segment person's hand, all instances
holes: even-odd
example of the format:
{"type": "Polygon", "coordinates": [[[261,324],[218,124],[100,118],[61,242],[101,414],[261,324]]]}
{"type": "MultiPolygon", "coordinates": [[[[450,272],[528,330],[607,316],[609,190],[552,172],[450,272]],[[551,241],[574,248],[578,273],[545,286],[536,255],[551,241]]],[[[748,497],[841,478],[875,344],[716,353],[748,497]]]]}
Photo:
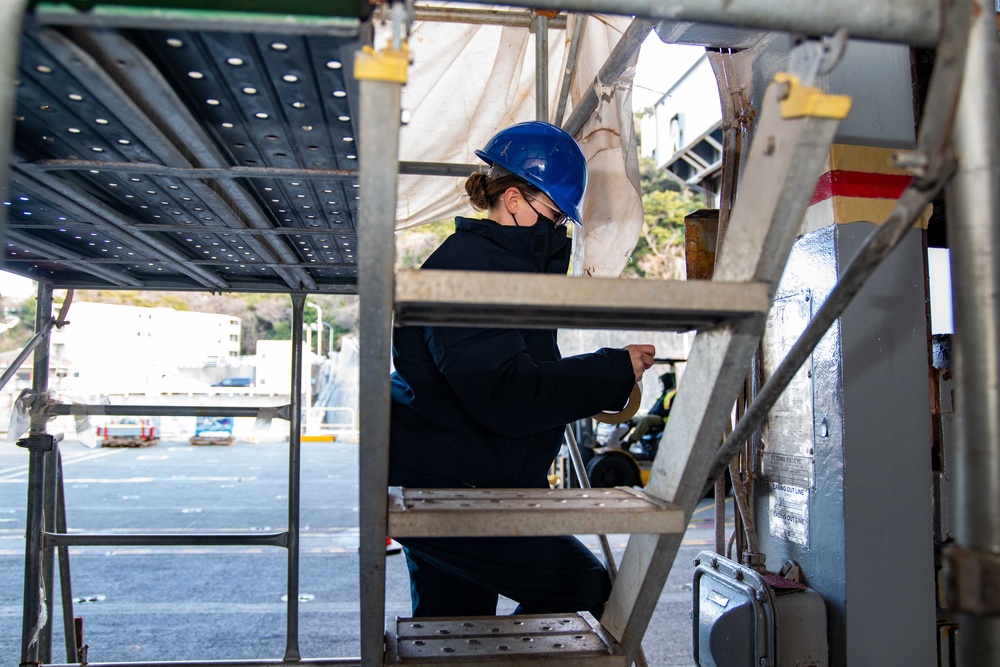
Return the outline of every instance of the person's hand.
{"type": "Polygon", "coordinates": [[[655,346],[647,344],[632,344],[624,346],[624,349],[629,352],[630,358],[637,383],[641,382],[642,377],[645,371],[653,365],[655,353],[655,346]]]}

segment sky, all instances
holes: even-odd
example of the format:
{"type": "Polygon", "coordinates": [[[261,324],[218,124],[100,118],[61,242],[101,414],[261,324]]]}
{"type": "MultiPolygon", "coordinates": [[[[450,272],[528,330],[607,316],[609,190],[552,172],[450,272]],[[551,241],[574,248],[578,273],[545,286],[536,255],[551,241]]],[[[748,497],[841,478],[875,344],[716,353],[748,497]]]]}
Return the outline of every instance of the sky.
{"type": "MultiPolygon", "coordinates": [[[[633,109],[638,110],[653,106],[679,77],[684,74],[705,50],[701,47],[666,45],[652,31],[641,47],[634,83],[633,96],[633,109]]],[[[35,293],[35,283],[29,280],[5,271],[0,271],[0,296],[18,298],[28,297],[35,293]]]]}
{"type": "Polygon", "coordinates": [[[641,47],[633,87],[633,107],[635,111],[653,106],[667,91],[705,52],[704,47],[669,44],[664,44],[658,37],[655,32],[651,32],[641,47]]]}

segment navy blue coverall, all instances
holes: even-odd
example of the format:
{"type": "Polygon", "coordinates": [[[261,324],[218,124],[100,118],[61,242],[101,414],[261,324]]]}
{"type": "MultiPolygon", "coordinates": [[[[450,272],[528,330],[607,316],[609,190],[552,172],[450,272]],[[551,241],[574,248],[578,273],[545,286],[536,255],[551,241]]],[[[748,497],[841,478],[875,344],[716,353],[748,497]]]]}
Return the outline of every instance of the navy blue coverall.
{"type": "MultiPolygon", "coordinates": [[[[414,488],[548,488],[547,471],[559,449],[565,425],[603,410],[621,409],[636,381],[627,350],[605,348],[593,353],[561,358],[554,330],[445,327],[397,328],[393,343],[390,484],[414,488]]],[[[604,566],[575,537],[445,538],[401,538],[409,567],[413,616],[495,615],[499,593],[519,603],[516,613],[563,613],[586,610],[599,617],[611,588],[604,566]]],[[[544,221],[530,227],[502,226],[492,221],[456,218],[456,231],[422,265],[428,269],[566,273],[570,250],[564,227],[555,228],[544,221]]]]}

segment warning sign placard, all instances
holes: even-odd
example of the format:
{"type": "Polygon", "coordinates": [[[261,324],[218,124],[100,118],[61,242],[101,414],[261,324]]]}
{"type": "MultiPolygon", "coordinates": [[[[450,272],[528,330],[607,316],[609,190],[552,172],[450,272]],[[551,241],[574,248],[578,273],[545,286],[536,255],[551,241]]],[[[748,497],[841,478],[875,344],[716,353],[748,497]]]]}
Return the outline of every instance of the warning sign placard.
{"type": "Polygon", "coordinates": [[[809,507],[809,489],[800,487],[772,482],[770,486],[769,501],[769,531],[771,536],[808,547],[809,507]]]}

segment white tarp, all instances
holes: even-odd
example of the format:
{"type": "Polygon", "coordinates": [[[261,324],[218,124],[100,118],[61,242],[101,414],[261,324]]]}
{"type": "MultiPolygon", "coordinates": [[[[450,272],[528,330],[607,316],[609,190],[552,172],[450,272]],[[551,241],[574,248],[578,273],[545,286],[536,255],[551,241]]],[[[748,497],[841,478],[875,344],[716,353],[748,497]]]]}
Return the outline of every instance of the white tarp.
{"type": "MultiPolygon", "coordinates": [[[[400,161],[479,163],[474,154],[497,130],[535,117],[535,47],[533,34],[526,28],[423,22],[416,22],[408,42],[413,61],[401,101],[408,123],[401,131],[400,161]]],[[[583,208],[584,228],[576,230],[573,270],[576,275],[618,276],[638,239],[643,218],[638,178],[638,161],[631,109],[631,86],[635,60],[618,81],[597,92],[602,102],[577,137],[588,161],[590,180],[583,208]]],[[[397,217],[400,229],[471,212],[464,190],[464,178],[416,176],[400,176],[397,217]]],[[[587,16],[565,117],[571,114],[574,103],[582,97],[630,21],[628,17],[587,16]]],[[[549,109],[554,114],[566,66],[567,42],[576,15],[569,16],[569,30],[549,31],[549,109]]]]}

